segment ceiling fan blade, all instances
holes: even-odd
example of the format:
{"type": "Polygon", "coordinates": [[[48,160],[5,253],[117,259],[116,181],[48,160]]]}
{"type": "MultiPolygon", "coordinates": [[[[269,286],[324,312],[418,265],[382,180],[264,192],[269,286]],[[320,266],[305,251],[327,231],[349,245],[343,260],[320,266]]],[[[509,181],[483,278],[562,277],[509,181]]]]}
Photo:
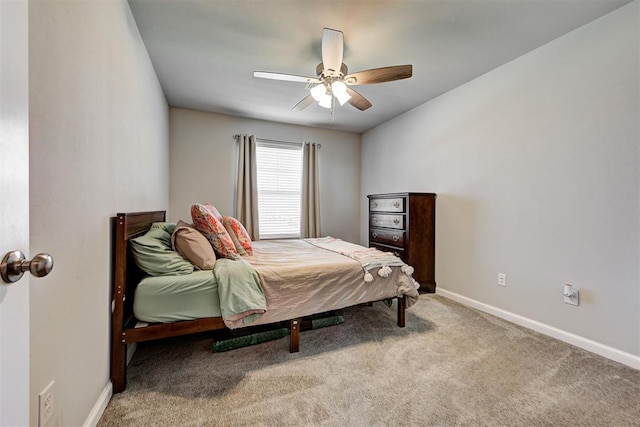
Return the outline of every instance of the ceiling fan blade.
{"type": "Polygon", "coordinates": [[[306,83],[318,83],[319,79],[314,77],[310,77],[294,75],[290,74],[279,73],[260,71],[254,71],[253,75],[257,78],[271,79],[276,80],[295,82],[306,83]]]}
{"type": "Polygon", "coordinates": [[[339,75],[343,58],[343,47],[344,49],[343,33],[340,31],[327,28],[323,28],[322,45],[322,60],[324,68],[324,73],[327,75],[339,75]]]}
{"type": "Polygon", "coordinates": [[[351,97],[348,102],[353,106],[358,109],[362,111],[366,110],[372,106],[370,102],[360,94],[351,88],[347,88],[347,92],[351,97]]]}
{"type": "Polygon", "coordinates": [[[315,101],[311,94],[309,94],[293,107],[292,110],[300,111],[306,108],[315,102],[315,101]]]}
{"type": "Polygon", "coordinates": [[[357,85],[381,83],[409,78],[412,76],[412,65],[401,65],[399,66],[391,66],[372,69],[358,72],[345,76],[344,81],[348,84],[353,85],[357,85]]]}

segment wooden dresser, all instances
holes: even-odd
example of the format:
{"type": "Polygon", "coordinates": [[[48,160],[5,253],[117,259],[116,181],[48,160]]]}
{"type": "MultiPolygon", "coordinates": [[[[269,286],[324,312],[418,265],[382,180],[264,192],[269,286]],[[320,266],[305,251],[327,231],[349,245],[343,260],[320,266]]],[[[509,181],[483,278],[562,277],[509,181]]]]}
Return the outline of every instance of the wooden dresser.
{"type": "Polygon", "coordinates": [[[377,194],[367,196],[369,200],[369,246],[396,253],[403,261],[414,268],[413,278],[420,283],[422,289],[431,292],[435,292],[436,285],[435,278],[435,208],[436,194],[430,193],[394,193],[390,194],[377,194]]]}

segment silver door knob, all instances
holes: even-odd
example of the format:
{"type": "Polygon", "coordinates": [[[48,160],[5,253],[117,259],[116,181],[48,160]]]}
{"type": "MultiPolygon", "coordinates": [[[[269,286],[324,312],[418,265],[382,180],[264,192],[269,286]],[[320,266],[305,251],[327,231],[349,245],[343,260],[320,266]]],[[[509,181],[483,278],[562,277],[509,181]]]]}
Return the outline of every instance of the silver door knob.
{"type": "Polygon", "coordinates": [[[0,264],[0,276],[5,283],[13,283],[19,280],[23,276],[24,272],[29,271],[34,277],[43,277],[50,273],[53,268],[54,262],[50,254],[43,253],[37,254],[31,261],[27,261],[24,254],[19,251],[13,251],[7,253],[0,264]]]}

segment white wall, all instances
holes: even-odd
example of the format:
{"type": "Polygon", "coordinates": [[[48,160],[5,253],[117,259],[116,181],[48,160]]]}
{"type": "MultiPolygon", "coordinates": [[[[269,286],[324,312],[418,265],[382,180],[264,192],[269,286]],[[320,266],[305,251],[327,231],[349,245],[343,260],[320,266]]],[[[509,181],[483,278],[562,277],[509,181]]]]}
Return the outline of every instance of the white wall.
{"type": "Polygon", "coordinates": [[[31,425],[37,425],[37,395],[51,380],[55,380],[55,405],[60,425],[82,425],[109,381],[110,279],[110,217],[119,212],[168,208],[168,107],[127,3],[123,1],[39,1],[30,0],[30,200],[31,254],[43,251],[51,252],[55,260],[54,270],[47,278],[31,280],[31,425]]]}
{"type": "Polygon", "coordinates": [[[394,191],[438,192],[437,218],[436,278],[438,287],[635,355],[640,355],[640,240],[639,29],[639,4],[638,0],[382,125],[363,134],[361,242],[367,242],[365,194],[394,191]],[[580,288],[582,300],[580,307],[563,304],[562,284],[571,283],[580,288]],[[507,288],[496,285],[498,271],[507,273],[507,288]]]}
{"type": "Polygon", "coordinates": [[[321,205],[321,233],[351,241],[359,241],[360,209],[360,135],[323,129],[270,122],[176,108],[170,108],[170,203],[171,219],[175,221],[181,219],[190,221],[190,207],[193,203],[211,202],[225,215],[234,215],[235,203],[234,198],[236,178],[237,148],[233,135],[237,133],[254,134],[258,137],[288,141],[308,141],[322,144],[319,157],[321,205]]]}

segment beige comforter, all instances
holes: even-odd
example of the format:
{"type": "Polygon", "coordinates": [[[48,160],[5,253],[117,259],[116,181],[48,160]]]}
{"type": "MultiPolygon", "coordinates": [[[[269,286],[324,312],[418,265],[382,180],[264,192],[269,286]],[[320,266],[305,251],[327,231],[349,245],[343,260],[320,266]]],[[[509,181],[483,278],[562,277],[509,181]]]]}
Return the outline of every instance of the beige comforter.
{"type": "Polygon", "coordinates": [[[253,256],[242,257],[257,270],[266,298],[268,310],[256,320],[248,324],[227,325],[231,327],[250,326],[281,321],[343,308],[362,303],[391,298],[404,294],[408,296],[407,307],[411,306],[418,299],[418,292],[412,279],[401,271],[399,267],[393,267],[390,275],[384,278],[374,274],[373,282],[364,282],[363,266],[357,261],[339,253],[317,247],[303,240],[267,240],[253,242],[253,256]]]}

